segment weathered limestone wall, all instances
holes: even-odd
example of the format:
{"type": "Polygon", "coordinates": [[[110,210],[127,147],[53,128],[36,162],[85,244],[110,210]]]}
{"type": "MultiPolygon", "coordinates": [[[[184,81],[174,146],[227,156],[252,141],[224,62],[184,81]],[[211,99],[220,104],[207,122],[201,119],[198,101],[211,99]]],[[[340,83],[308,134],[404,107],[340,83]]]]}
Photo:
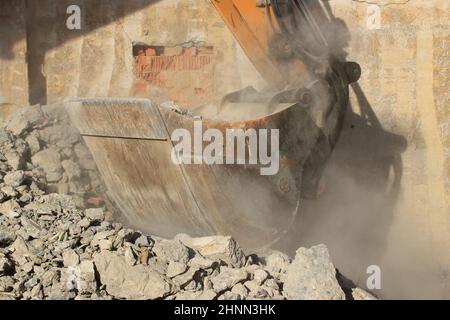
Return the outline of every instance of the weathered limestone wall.
{"type": "MultiPolygon", "coordinates": [[[[29,8],[33,13],[27,23],[32,36],[29,41],[31,87],[35,89],[31,95],[47,95],[43,102],[51,103],[68,96],[115,96],[126,97],[135,96],[133,43],[168,47],[185,46],[189,43],[213,47],[212,70],[206,74],[211,85],[208,89],[218,96],[246,86],[251,82],[261,85],[262,81],[236,41],[223,23],[221,17],[208,0],[165,0],[161,1],[149,0],[114,1],[106,0],[95,1],[83,0],[70,1],[38,0],[28,0],[29,8]],[[67,7],[74,4],[80,5],[82,16],[82,30],[70,30],[66,29],[67,7]],[[40,87],[42,83],[46,83],[45,89],[40,87]]],[[[16,74],[2,59],[1,71],[4,75],[1,90],[12,90],[13,84],[25,90],[27,86],[22,83],[16,83],[12,77],[16,74]]],[[[184,80],[184,75],[180,73],[175,84],[167,84],[183,89],[192,85],[184,80]]],[[[8,13],[20,12],[20,7],[9,5],[8,13]]],[[[24,103],[23,99],[15,99],[16,94],[8,94],[7,98],[20,103],[24,103]]],[[[14,23],[25,30],[25,21],[18,19],[14,23]]],[[[15,35],[20,39],[19,44],[25,43],[23,35],[15,35]]],[[[2,31],[7,33],[9,28],[5,26],[2,31]]],[[[198,75],[189,80],[196,81],[198,75]]],[[[22,56],[21,66],[25,67],[22,56]]]]}
{"type": "Polygon", "coordinates": [[[28,101],[28,77],[26,59],[26,37],[25,12],[25,0],[16,0],[13,7],[5,1],[0,2],[0,104],[9,102],[21,105],[26,105],[28,101]]]}

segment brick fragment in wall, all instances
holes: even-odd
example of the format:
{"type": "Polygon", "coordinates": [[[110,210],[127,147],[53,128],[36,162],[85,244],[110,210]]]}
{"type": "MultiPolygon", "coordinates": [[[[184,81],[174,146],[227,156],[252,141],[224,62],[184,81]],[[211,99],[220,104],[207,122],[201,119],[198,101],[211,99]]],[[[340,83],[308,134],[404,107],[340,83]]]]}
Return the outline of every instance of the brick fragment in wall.
{"type": "Polygon", "coordinates": [[[192,47],[187,48],[179,47],[157,47],[141,48],[135,52],[135,62],[134,73],[135,77],[134,88],[136,95],[141,96],[145,96],[153,94],[155,88],[166,98],[179,103],[191,105],[204,103],[211,99],[213,95],[212,85],[213,73],[213,59],[214,49],[210,46],[192,47]],[[181,74],[183,79],[180,82],[181,74]]]}

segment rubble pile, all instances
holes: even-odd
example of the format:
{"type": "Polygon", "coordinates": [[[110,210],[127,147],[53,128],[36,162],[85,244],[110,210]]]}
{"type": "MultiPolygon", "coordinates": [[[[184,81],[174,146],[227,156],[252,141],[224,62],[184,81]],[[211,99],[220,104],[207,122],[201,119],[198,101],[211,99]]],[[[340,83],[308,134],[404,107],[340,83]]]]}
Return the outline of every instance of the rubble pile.
{"type": "MultiPolygon", "coordinates": [[[[89,151],[82,141],[79,132],[71,125],[67,114],[61,105],[56,105],[43,106],[37,105],[20,109],[9,116],[0,129],[0,173],[12,172],[15,176],[34,177],[37,184],[49,193],[53,192],[61,194],[71,194],[77,206],[82,207],[86,205],[85,200],[95,203],[99,201],[94,195],[102,193],[102,186],[99,179],[96,166],[89,151]]],[[[2,189],[3,194],[9,194],[2,189]]]]}
{"type": "MultiPolygon", "coordinates": [[[[101,201],[92,201],[93,195],[102,189],[92,160],[78,133],[67,124],[66,116],[60,106],[35,106],[18,111],[12,115],[0,132],[0,299],[232,299],[340,299],[351,298],[341,287],[326,247],[322,244],[308,249],[300,248],[293,260],[281,252],[271,251],[263,255],[247,255],[232,238],[224,236],[195,238],[182,234],[169,241],[127,228],[117,221],[101,201]]],[[[355,288],[353,298],[372,299],[370,294],[355,288]]]]}

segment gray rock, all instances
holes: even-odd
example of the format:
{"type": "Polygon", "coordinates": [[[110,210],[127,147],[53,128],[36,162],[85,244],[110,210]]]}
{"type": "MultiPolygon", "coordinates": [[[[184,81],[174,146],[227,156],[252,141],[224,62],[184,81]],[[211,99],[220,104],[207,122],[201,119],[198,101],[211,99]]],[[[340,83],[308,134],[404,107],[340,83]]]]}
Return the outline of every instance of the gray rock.
{"type": "Polygon", "coordinates": [[[4,180],[5,184],[14,188],[18,187],[23,183],[25,176],[23,171],[21,170],[17,171],[14,171],[9,173],[4,176],[4,180]]]}
{"type": "Polygon", "coordinates": [[[246,287],[241,283],[237,283],[231,290],[231,292],[232,292],[239,295],[241,298],[242,299],[243,299],[248,296],[249,292],[248,288],[246,287]]]}
{"type": "Polygon", "coordinates": [[[48,210],[49,210],[53,212],[60,212],[63,208],[66,210],[71,210],[76,208],[75,204],[72,197],[67,195],[62,195],[53,193],[53,194],[44,195],[40,198],[40,202],[44,203],[46,206],[45,210],[48,212],[48,210]]]}
{"type": "Polygon", "coordinates": [[[86,209],[85,213],[87,218],[91,219],[92,220],[104,220],[105,216],[104,209],[102,208],[88,208],[90,209],[86,209]]]}
{"type": "Polygon", "coordinates": [[[137,258],[132,249],[129,245],[128,247],[125,248],[124,256],[125,260],[125,262],[130,266],[134,266],[137,262],[137,258]]]}
{"type": "Polygon", "coordinates": [[[290,264],[290,259],[286,254],[276,251],[275,251],[269,255],[264,259],[265,261],[264,269],[270,273],[271,275],[278,276],[285,273],[287,269],[290,264]]]}
{"type": "Polygon", "coordinates": [[[62,254],[63,262],[63,263],[65,267],[76,266],[79,264],[80,260],[80,258],[78,254],[72,249],[67,249],[69,250],[64,250],[62,254]]]}
{"type": "Polygon", "coordinates": [[[220,267],[220,273],[216,276],[211,278],[211,283],[212,281],[214,291],[218,293],[232,288],[237,284],[243,282],[248,279],[248,274],[245,270],[241,269],[235,269],[227,267],[220,267]]]}
{"type": "Polygon", "coordinates": [[[218,295],[212,290],[206,290],[204,291],[199,291],[195,292],[191,291],[182,291],[176,294],[175,296],[175,300],[213,300],[218,295]]]}
{"type": "Polygon", "coordinates": [[[98,243],[100,250],[112,250],[113,246],[112,240],[108,239],[102,239],[104,240],[100,240],[98,243]]]}
{"type": "Polygon", "coordinates": [[[212,268],[216,265],[218,265],[218,263],[216,261],[205,258],[198,254],[197,254],[188,262],[188,266],[199,269],[208,269],[212,268]]]}
{"type": "Polygon", "coordinates": [[[40,151],[41,147],[40,143],[36,135],[37,134],[32,133],[25,138],[25,140],[27,143],[28,144],[31,155],[32,156],[40,151]]]}
{"type": "Polygon", "coordinates": [[[17,298],[15,293],[9,292],[0,292],[0,301],[12,300],[16,300],[17,298]]]}
{"type": "Polygon", "coordinates": [[[255,296],[253,295],[257,294],[258,290],[261,286],[261,284],[254,280],[249,280],[251,281],[246,281],[244,284],[245,288],[247,288],[249,292],[250,295],[255,296]]]}
{"type": "Polygon", "coordinates": [[[85,145],[81,143],[77,143],[74,147],[74,151],[79,161],[80,166],[85,169],[88,170],[96,170],[96,166],[94,160],[93,162],[92,156],[89,151],[85,145]]]}
{"type": "Polygon", "coordinates": [[[242,297],[238,294],[234,293],[230,291],[226,291],[217,299],[220,300],[242,300],[242,297]]]}
{"type": "Polygon", "coordinates": [[[12,276],[1,276],[0,279],[0,292],[9,292],[13,291],[14,284],[15,282],[12,276]]]}
{"type": "Polygon", "coordinates": [[[43,114],[40,105],[35,105],[30,107],[22,108],[10,115],[8,119],[6,128],[14,134],[18,136],[31,129],[43,122],[43,114]]]}
{"type": "Polygon", "coordinates": [[[79,141],[80,137],[79,133],[74,127],[66,125],[57,125],[59,124],[50,126],[38,131],[39,138],[47,144],[55,145],[61,148],[71,147],[79,141]]]}
{"type": "Polygon", "coordinates": [[[189,268],[186,272],[179,275],[173,278],[172,280],[176,285],[182,289],[186,290],[190,290],[189,286],[196,288],[197,286],[196,280],[193,278],[196,278],[195,274],[198,274],[199,270],[194,268],[189,268]]]}
{"type": "Polygon", "coordinates": [[[267,279],[269,275],[265,270],[261,269],[257,269],[254,273],[254,281],[256,282],[260,285],[262,285],[266,279],[267,279]]]}
{"type": "Polygon", "coordinates": [[[175,261],[187,264],[189,257],[189,252],[188,248],[179,241],[175,240],[171,241],[172,240],[161,240],[163,241],[156,242],[153,247],[153,251],[160,260],[167,261],[175,261]]]}
{"type": "Polygon", "coordinates": [[[17,236],[17,237],[13,244],[9,247],[10,251],[11,251],[18,255],[25,257],[30,255],[29,251],[29,247],[27,242],[20,236],[17,236]]]}
{"type": "Polygon", "coordinates": [[[139,247],[149,247],[153,245],[153,243],[146,235],[142,235],[138,238],[137,238],[134,244],[138,246],[139,247]]]}
{"type": "Polygon", "coordinates": [[[14,199],[10,199],[12,200],[9,200],[0,204],[0,214],[2,214],[11,219],[19,217],[21,213],[20,212],[20,206],[14,199]]]}
{"type": "Polygon", "coordinates": [[[9,230],[4,227],[0,227],[0,248],[5,247],[6,247],[12,244],[16,238],[16,236],[13,232],[9,230]]]}
{"type": "Polygon", "coordinates": [[[100,282],[106,286],[106,290],[109,294],[118,298],[131,299],[154,299],[163,298],[173,293],[175,288],[171,281],[149,267],[141,265],[135,266],[130,266],[125,262],[125,258],[108,251],[104,251],[94,256],[95,265],[100,276],[100,282]]]}
{"type": "Polygon", "coordinates": [[[10,142],[11,142],[11,136],[10,134],[5,128],[1,127],[0,130],[0,146],[4,145],[10,142]]]}
{"type": "Polygon", "coordinates": [[[20,219],[21,223],[25,230],[27,235],[32,237],[36,239],[39,238],[41,230],[41,228],[38,223],[34,221],[23,216],[20,219]]]}
{"type": "Polygon", "coordinates": [[[8,257],[0,255],[0,275],[3,275],[8,274],[14,270],[14,263],[8,257]]]}
{"type": "Polygon", "coordinates": [[[14,150],[11,150],[5,153],[5,157],[7,161],[9,166],[14,170],[19,170],[24,168],[26,162],[24,157],[23,154],[20,153],[14,150]]]}
{"type": "Polygon", "coordinates": [[[39,283],[39,279],[35,276],[33,277],[24,283],[24,286],[28,289],[30,289],[34,287],[39,283]]]}
{"type": "Polygon", "coordinates": [[[63,160],[61,164],[67,175],[69,179],[70,180],[79,179],[81,175],[81,169],[78,164],[71,160],[63,160]]]}
{"type": "Polygon", "coordinates": [[[179,275],[183,273],[187,270],[187,266],[184,263],[175,261],[170,261],[167,268],[167,274],[166,272],[167,277],[172,278],[179,275]]]}
{"type": "Polygon", "coordinates": [[[36,300],[42,300],[43,299],[43,295],[42,286],[40,283],[35,286],[34,286],[30,292],[31,299],[36,300]]]}
{"type": "Polygon", "coordinates": [[[200,253],[203,256],[213,260],[219,260],[223,261],[229,265],[235,267],[241,267],[245,265],[245,254],[232,237],[222,236],[217,236],[194,238],[182,234],[175,237],[178,239],[188,247],[193,249],[200,253]]]}
{"type": "Polygon", "coordinates": [[[68,123],[69,121],[69,117],[63,105],[59,103],[54,103],[56,104],[50,104],[41,106],[42,111],[45,115],[45,116],[53,121],[61,123],[68,123]]]}
{"type": "Polygon", "coordinates": [[[80,270],[80,280],[77,284],[78,291],[82,294],[95,292],[97,289],[97,284],[95,276],[95,267],[93,261],[88,261],[86,260],[81,262],[79,266],[80,270]]]}
{"type": "Polygon", "coordinates": [[[359,288],[353,288],[352,291],[352,296],[354,300],[378,300],[376,297],[364,290],[359,288]]]}
{"type": "Polygon", "coordinates": [[[318,245],[309,249],[301,248],[298,249],[294,260],[287,270],[286,274],[283,278],[284,286],[284,294],[288,299],[303,300],[345,300],[345,295],[336,278],[336,271],[334,266],[331,261],[327,247],[324,245],[318,245]]]}
{"type": "Polygon", "coordinates": [[[48,298],[51,300],[70,300],[74,298],[75,298],[76,294],[75,292],[71,292],[67,291],[67,289],[64,285],[59,283],[56,283],[52,285],[48,294],[48,298]]]}
{"type": "Polygon", "coordinates": [[[100,241],[108,238],[113,236],[115,233],[115,231],[113,230],[106,230],[108,231],[103,231],[96,233],[91,242],[92,247],[93,246],[98,246],[100,241]]]}
{"type": "Polygon", "coordinates": [[[42,283],[44,287],[48,287],[52,285],[54,283],[58,282],[60,278],[60,274],[58,270],[53,268],[44,272],[44,273],[41,278],[42,283]]]}
{"type": "Polygon", "coordinates": [[[43,169],[49,182],[56,182],[60,180],[62,176],[62,171],[63,169],[61,165],[61,160],[59,152],[55,148],[50,148],[41,151],[35,154],[32,158],[33,164],[43,169]]]}
{"type": "Polygon", "coordinates": [[[10,186],[4,186],[0,188],[0,189],[2,192],[2,196],[3,198],[5,194],[8,197],[16,197],[17,195],[17,191],[16,193],[15,189],[10,186]]]}
{"type": "Polygon", "coordinates": [[[276,296],[280,294],[280,285],[276,280],[272,278],[273,279],[268,279],[264,282],[264,286],[265,288],[269,293],[271,297],[272,297],[276,296]]]}

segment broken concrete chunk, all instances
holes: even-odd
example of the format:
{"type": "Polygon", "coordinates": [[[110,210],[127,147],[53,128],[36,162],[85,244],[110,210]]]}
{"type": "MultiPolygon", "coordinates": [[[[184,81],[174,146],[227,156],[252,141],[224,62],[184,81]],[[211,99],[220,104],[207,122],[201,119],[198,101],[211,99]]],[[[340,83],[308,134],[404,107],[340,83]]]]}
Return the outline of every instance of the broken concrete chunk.
{"type": "Polygon", "coordinates": [[[226,236],[217,236],[194,238],[184,235],[178,235],[177,238],[188,247],[189,247],[199,252],[203,256],[213,260],[219,259],[231,266],[236,267],[242,267],[245,263],[245,255],[242,249],[241,249],[233,238],[226,236]]]}
{"type": "Polygon", "coordinates": [[[287,269],[290,264],[290,259],[286,254],[276,251],[275,251],[263,259],[265,260],[264,268],[267,271],[272,275],[277,276],[282,274],[286,272],[287,269]]]}
{"type": "Polygon", "coordinates": [[[173,293],[175,288],[171,281],[149,267],[141,265],[131,267],[125,262],[125,258],[111,252],[104,251],[94,256],[95,265],[100,276],[101,283],[106,285],[106,290],[109,294],[118,298],[129,299],[154,299],[163,298],[173,293]]]}
{"type": "Polygon", "coordinates": [[[5,227],[0,227],[0,248],[2,248],[6,247],[10,245],[15,241],[16,237],[16,235],[10,230],[9,230],[5,227]]]}
{"type": "Polygon", "coordinates": [[[189,266],[192,267],[199,269],[207,269],[211,268],[215,265],[219,265],[218,264],[216,261],[205,258],[202,256],[198,254],[196,254],[188,263],[189,266]]]}
{"type": "Polygon", "coordinates": [[[145,235],[141,235],[140,237],[135,240],[134,244],[138,246],[139,247],[149,247],[153,245],[153,241],[148,237],[145,235]]]}
{"type": "Polygon", "coordinates": [[[95,275],[95,269],[93,261],[90,261],[86,260],[81,262],[79,266],[80,272],[80,280],[78,284],[77,283],[78,291],[81,293],[92,293],[96,291],[97,287],[97,285],[95,275]]]}
{"type": "Polygon", "coordinates": [[[260,285],[262,285],[266,279],[267,279],[269,275],[265,270],[261,269],[257,269],[254,273],[254,281],[256,282],[260,285]]]}
{"type": "Polygon", "coordinates": [[[79,264],[80,260],[79,255],[72,249],[66,249],[68,250],[64,250],[62,255],[63,259],[64,266],[67,267],[72,266],[76,266],[79,264]]]}
{"type": "Polygon", "coordinates": [[[170,261],[167,268],[167,277],[172,278],[183,273],[187,270],[187,267],[185,263],[174,261],[170,261]]]}
{"type": "Polygon", "coordinates": [[[31,156],[32,156],[38,152],[40,151],[41,147],[40,143],[36,135],[37,134],[31,133],[33,134],[28,135],[25,139],[29,147],[30,152],[31,156]]]}
{"type": "Polygon", "coordinates": [[[0,214],[2,214],[11,219],[19,217],[21,213],[20,212],[20,205],[15,200],[11,199],[12,200],[9,200],[0,204],[0,214]]]}
{"type": "Polygon", "coordinates": [[[54,148],[50,148],[41,151],[35,154],[32,158],[32,163],[36,166],[40,167],[45,172],[48,182],[56,182],[60,180],[62,176],[62,169],[60,155],[58,151],[54,148]]]}
{"type": "Polygon", "coordinates": [[[3,179],[5,184],[14,188],[19,187],[23,182],[25,177],[24,172],[25,171],[19,170],[18,171],[14,171],[9,173],[5,175],[3,179]]]}
{"type": "Polygon", "coordinates": [[[354,300],[378,300],[377,298],[368,292],[362,289],[358,288],[353,288],[352,291],[352,296],[354,300]]]}
{"type": "Polygon", "coordinates": [[[15,135],[19,136],[25,132],[35,127],[43,122],[43,114],[40,105],[35,105],[33,106],[19,109],[19,110],[11,114],[7,120],[7,124],[6,128],[10,131],[15,135]]]}
{"type": "Polygon", "coordinates": [[[112,250],[113,247],[112,240],[108,239],[102,239],[104,240],[100,240],[98,243],[100,250],[112,250]]]}
{"type": "Polygon", "coordinates": [[[187,247],[181,242],[176,240],[171,241],[169,240],[161,240],[163,241],[156,242],[153,247],[153,251],[159,259],[167,261],[175,261],[180,262],[186,264],[189,259],[189,251],[187,247]]]}
{"type": "Polygon", "coordinates": [[[207,290],[203,291],[195,291],[197,292],[189,291],[182,291],[176,294],[175,296],[175,300],[212,300],[217,297],[217,293],[212,290],[207,290]]]}
{"type": "Polygon", "coordinates": [[[29,254],[29,248],[27,242],[20,236],[18,236],[14,242],[10,247],[10,250],[19,255],[24,256],[28,256],[29,254]]]}
{"type": "Polygon", "coordinates": [[[336,271],[329,254],[327,247],[324,245],[319,245],[309,249],[303,248],[298,249],[294,260],[288,268],[286,274],[283,278],[284,282],[284,294],[288,299],[301,300],[345,300],[345,295],[336,278],[336,271]]]}
{"type": "Polygon", "coordinates": [[[33,238],[38,239],[40,235],[41,228],[38,223],[34,221],[23,216],[20,219],[22,225],[25,231],[28,236],[33,238]]]}
{"type": "Polygon", "coordinates": [[[90,209],[86,209],[85,213],[87,218],[88,218],[92,220],[104,220],[105,215],[104,210],[103,208],[88,208],[90,209]]]}
{"type": "Polygon", "coordinates": [[[14,270],[14,263],[8,257],[0,255],[0,276],[8,274],[14,270]]]}
{"type": "Polygon", "coordinates": [[[133,266],[137,263],[137,258],[135,254],[130,246],[129,246],[125,248],[125,254],[124,252],[125,261],[128,265],[133,266]]]}
{"type": "Polygon", "coordinates": [[[92,156],[89,151],[85,145],[81,143],[77,143],[74,148],[74,151],[76,155],[79,160],[79,163],[82,168],[89,170],[96,170],[96,165],[92,158],[92,156]]]}
{"type": "Polygon", "coordinates": [[[81,175],[81,170],[78,164],[71,160],[63,160],[61,164],[66,173],[69,180],[79,179],[81,175]]]}
{"type": "Polygon", "coordinates": [[[237,284],[243,282],[248,279],[248,274],[245,270],[241,269],[234,269],[226,267],[220,267],[220,273],[216,276],[210,279],[213,285],[214,291],[219,293],[225,290],[231,289],[233,287],[237,284]]]}
{"type": "Polygon", "coordinates": [[[20,153],[16,151],[12,150],[9,151],[5,153],[5,157],[9,166],[14,170],[19,170],[24,168],[26,161],[25,162],[25,157],[20,153]]]}
{"type": "Polygon", "coordinates": [[[238,283],[231,289],[231,293],[232,292],[239,295],[241,298],[242,299],[248,296],[249,291],[247,287],[245,287],[242,283],[238,283]]]}
{"type": "Polygon", "coordinates": [[[79,141],[80,135],[78,131],[73,127],[65,125],[57,125],[59,124],[50,126],[38,131],[39,139],[48,144],[55,145],[61,148],[67,148],[72,146],[79,141]]]}

